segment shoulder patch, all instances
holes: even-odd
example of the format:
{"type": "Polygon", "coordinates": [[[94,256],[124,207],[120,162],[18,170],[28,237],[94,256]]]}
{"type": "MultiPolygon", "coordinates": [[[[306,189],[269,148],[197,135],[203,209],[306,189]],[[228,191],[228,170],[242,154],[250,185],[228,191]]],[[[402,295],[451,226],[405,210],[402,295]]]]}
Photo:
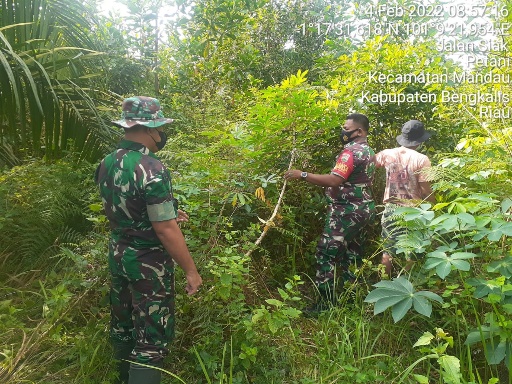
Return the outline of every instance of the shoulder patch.
{"type": "Polygon", "coordinates": [[[341,163],[337,163],[334,168],[334,171],[338,171],[344,174],[348,171],[348,165],[341,163]]]}

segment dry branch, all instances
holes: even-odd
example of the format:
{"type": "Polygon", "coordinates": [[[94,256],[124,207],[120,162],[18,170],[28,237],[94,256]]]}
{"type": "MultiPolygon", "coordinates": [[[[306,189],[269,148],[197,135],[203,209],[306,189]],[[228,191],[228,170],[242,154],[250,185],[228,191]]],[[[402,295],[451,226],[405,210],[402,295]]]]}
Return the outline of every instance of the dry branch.
{"type": "MultiPolygon", "coordinates": [[[[265,223],[263,230],[261,234],[254,244],[253,248],[248,251],[245,255],[247,257],[251,255],[252,253],[262,241],[266,235],[266,234],[271,227],[275,226],[274,221],[275,217],[276,217],[282,203],[283,198],[284,194],[287,184],[287,180],[285,178],[279,197],[278,201],[271,216],[265,223]]],[[[290,170],[295,160],[296,155],[297,151],[294,148],[291,153],[291,157],[289,165],[287,170],[290,170]]]]}

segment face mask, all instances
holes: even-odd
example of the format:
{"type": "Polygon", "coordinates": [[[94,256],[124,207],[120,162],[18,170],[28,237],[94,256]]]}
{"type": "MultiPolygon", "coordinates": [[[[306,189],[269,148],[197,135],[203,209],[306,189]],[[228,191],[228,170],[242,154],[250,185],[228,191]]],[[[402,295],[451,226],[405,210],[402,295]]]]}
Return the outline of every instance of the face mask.
{"type": "Polygon", "coordinates": [[[166,145],[167,139],[167,135],[164,133],[166,132],[157,131],[159,135],[160,139],[160,140],[158,143],[149,132],[149,129],[147,132],[151,137],[155,143],[157,150],[161,150],[166,145]]]}
{"type": "Polygon", "coordinates": [[[357,136],[353,136],[352,138],[352,134],[357,131],[357,129],[352,131],[343,130],[341,131],[340,138],[341,141],[344,145],[349,143],[353,141],[356,137],[357,136]]]}
{"type": "Polygon", "coordinates": [[[155,143],[158,149],[159,150],[163,149],[167,142],[167,134],[164,132],[162,132],[158,131],[160,137],[160,141],[155,143]]]}

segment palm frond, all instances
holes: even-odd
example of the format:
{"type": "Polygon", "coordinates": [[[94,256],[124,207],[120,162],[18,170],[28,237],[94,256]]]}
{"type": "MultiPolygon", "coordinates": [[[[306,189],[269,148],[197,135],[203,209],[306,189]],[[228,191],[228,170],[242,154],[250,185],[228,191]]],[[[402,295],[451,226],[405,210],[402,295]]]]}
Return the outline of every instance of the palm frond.
{"type": "Polygon", "coordinates": [[[24,153],[35,156],[44,156],[49,159],[61,157],[66,151],[77,150],[84,159],[95,160],[113,143],[120,134],[104,122],[108,119],[96,109],[98,104],[119,104],[118,97],[89,87],[90,79],[101,74],[101,53],[90,35],[91,26],[89,19],[85,17],[87,10],[81,3],[62,0],[0,0],[2,7],[0,14],[1,25],[0,34],[0,140],[16,149],[15,158],[24,153]]]}

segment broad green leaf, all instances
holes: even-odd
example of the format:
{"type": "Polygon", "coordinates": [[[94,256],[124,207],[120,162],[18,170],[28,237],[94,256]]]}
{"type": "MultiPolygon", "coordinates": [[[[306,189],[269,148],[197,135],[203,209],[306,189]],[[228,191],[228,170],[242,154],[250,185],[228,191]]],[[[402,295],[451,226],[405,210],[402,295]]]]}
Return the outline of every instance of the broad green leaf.
{"type": "Polygon", "coordinates": [[[410,296],[408,295],[403,295],[401,296],[396,296],[383,298],[379,300],[375,303],[374,310],[374,314],[376,315],[383,312],[388,308],[395,305],[401,301],[408,298],[410,296]]]}
{"type": "Polygon", "coordinates": [[[400,276],[400,277],[393,280],[393,284],[394,283],[398,286],[399,286],[403,287],[403,291],[408,293],[412,293],[414,290],[414,288],[411,282],[404,277],[402,276],[400,276]]]}
{"type": "Polygon", "coordinates": [[[413,376],[417,381],[420,384],[429,384],[428,378],[425,376],[417,374],[413,374],[413,376]]]}
{"type": "Polygon", "coordinates": [[[415,212],[411,212],[404,215],[403,218],[404,221],[410,221],[418,219],[422,217],[422,213],[419,211],[413,211],[415,212]]]}
{"type": "Polygon", "coordinates": [[[465,282],[474,287],[480,286],[478,285],[486,284],[486,280],[485,279],[475,278],[470,278],[465,282]]]}
{"type": "Polygon", "coordinates": [[[425,263],[423,267],[427,270],[433,269],[439,265],[441,265],[447,263],[447,260],[442,260],[434,258],[428,258],[425,263]]]}
{"type": "Polygon", "coordinates": [[[442,223],[441,227],[445,229],[446,231],[450,231],[455,230],[459,228],[459,224],[456,216],[452,216],[450,217],[442,223]]]}
{"type": "Polygon", "coordinates": [[[451,264],[449,261],[444,262],[446,263],[440,264],[436,267],[436,272],[441,279],[443,279],[447,276],[448,276],[451,270],[452,265],[451,264]]]}
{"type": "Polygon", "coordinates": [[[495,231],[491,231],[487,236],[487,238],[490,240],[488,241],[493,241],[495,242],[500,240],[502,236],[502,232],[499,230],[493,230],[495,231]]]}
{"type": "MultiPolygon", "coordinates": [[[[466,208],[463,204],[457,203],[455,203],[455,207],[457,208],[456,211],[461,213],[466,213],[467,209],[466,208]]],[[[458,218],[458,215],[457,216],[458,218]]]]}
{"type": "MultiPolygon", "coordinates": [[[[446,220],[450,217],[452,217],[452,215],[447,213],[445,213],[441,215],[434,219],[430,222],[430,226],[435,226],[442,222],[446,220]]],[[[445,204],[448,205],[448,203],[445,204]]]]}
{"type": "Polygon", "coordinates": [[[482,298],[494,292],[499,292],[499,288],[497,287],[492,287],[486,284],[482,284],[484,285],[477,286],[475,291],[473,295],[476,298],[482,298]]]}
{"type": "Polygon", "coordinates": [[[466,224],[474,225],[475,223],[475,217],[467,213],[459,213],[458,215],[457,213],[457,218],[463,222],[468,223],[466,224]]]}
{"type": "Polygon", "coordinates": [[[273,317],[270,317],[268,321],[268,327],[272,334],[274,334],[279,330],[281,323],[279,320],[273,317]]]}
{"type": "Polygon", "coordinates": [[[279,300],[275,299],[267,299],[265,300],[268,304],[273,305],[277,307],[281,307],[283,304],[283,302],[279,300]]]}
{"type": "Polygon", "coordinates": [[[415,295],[413,298],[413,302],[414,308],[417,312],[425,316],[430,317],[430,316],[432,312],[432,306],[430,302],[425,298],[421,296],[415,295]]]}
{"type": "Polygon", "coordinates": [[[409,293],[395,290],[391,290],[382,288],[377,288],[369,293],[367,296],[364,301],[369,303],[373,303],[384,298],[393,297],[402,297],[406,295],[409,295],[409,293]]]}
{"type": "Polygon", "coordinates": [[[501,233],[507,236],[512,236],[512,223],[508,223],[504,225],[500,228],[501,233]]]}
{"type": "Polygon", "coordinates": [[[502,306],[503,309],[507,314],[512,315],[512,304],[505,304],[503,305],[502,306]]]}
{"type": "Polygon", "coordinates": [[[477,201],[493,203],[497,203],[498,201],[493,198],[493,197],[497,196],[493,194],[483,194],[479,193],[479,194],[470,195],[467,199],[475,200],[477,201]]]}
{"type": "Polygon", "coordinates": [[[450,256],[451,259],[469,259],[477,257],[477,255],[473,253],[469,252],[456,252],[451,255],[450,256]]]}
{"type": "Polygon", "coordinates": [[[415,293],[415,296],[422,296],[426,297],[431,300],[441,303],[443,303],[443,299],[438,295],[432,292],[428,291],[421,291],[415,293]]]}
{"type": "Polygon", "coordinates": [[[487,229],[483,228],[485,229],[478,230],[480,231],[472,237],[472,240],[476,242],[477,241],[479,241],[485,237],[488,236],[491,231],[487,229]]]}
{"type": "Polygon", "coordinates": [[[289,298],[289,294],[281,288],[278,288],[278,291],[280,295],[283,300],[287,300],[289,298]]]}
{"type": "Polygon", "coordinates": [[[302,313],[302,311],[292,307],[289,307],[281,309],[281,312],[286,316],[290,318],[298,318],[302,313]]]}
{"type": "Polygon", "coordinates": [[[463,271],[469,271],[470,269],[470,265],[467,261],[461,260],[452,260],[451,263],[456,269],[463,271]]]}
{"type": "Polygon", "coordinates": [[[413,346],[413,347],[429,345],[434,338],[434,335],[431,333],[427,331],[428,332],[424,332],[423,334],[417,341],[413,346]]]}
{"type": "Polygon", "coordinates": [[[399,283],[398,279],[406,279],[402,277],[399,278],[395,279],[391,281],[381,281],[373,285],[374,287],[387,289],[402,292],[400,293],[405,293],[410,291],[408,289],[404,289],[404,284],[399,283]]]}
{"type": "Polygon", "coordinates": [[[486,302],[493,304],[501,303],[503,299],[502,297],[503,297],[501,293],[499,292],[497,293],[489,293],[485,299],[486,302]]]}
{"type": "Polygon", "coordinates": [[[490,337],[491,334],[488,329],[484,329],[487,327],[482,327],[481,331],[474,331],[469,333],[464,343],[465,345],[469,345],[470,346],[479,342],[483,342],[481,341],[486,340],[490,337]]]}
{"type": "Polygon", "coordinates": [[[501,203],[501,209],[502,213],[507,213],[510,209],[512,206],[512,199],[508,198],[505,198],[501,203]]]}
{"type": "Polygon", "coordinates": [[[460,384],[461,382],[460,363],[459,359],[454,356],[444,355],[439,358],[438,362],[442,370],[442,376],[445,382],[451,384],[460,384]]]}
{"type": "Polygon", "coordinates": [[[426,255],[427,257],[432,258],[446,259],[447,255],[445,252],[440,251],[436,250],[437,251],[430,252],[426,255]]]}
{"type": "Polygon", "coordinates": [[[478,229],[479,228],[483,228],[491,222],[491,218],[482,216],[479,216],[475,218],[475,223],[478,229]]]}
{"type": "Polygon", "coordinates": [[[498,344],[493,344],[489,342],[486,343],[487,359],[488,363],[491,364],[498,364],[505,358],[507,343],[506,341],[502,341],[498,344]]]}
{"type": "Polygon", "coordinates": [[[501,260],[497,260],[490,263],[487,267],[487,271],[492,273],[493,272],[498,272],[502,275],[508,278],[512,276],[512,257],[508,256],[507,257],[501,260]]]}
{"type": "Polygon", "coordinates": [[[423,211],[419,209],[417,209],[411,208],[415,211],[409,211],[409,213],[404,214],[403,219],[405,221],[410,221],[418,219],[424,219],[423,222],[430,222],[435,216],[435,212],[431,211],[423,211]]]}
{"type": "Polygon", "coordinates": [[[403,300],[397,304],[393,306],[392,311],[392,316],[393,318],[395,323],[402,319],[408,311],[412,306],[412,301],[413,303],[412,296],[408,298],[403,300]]]}

